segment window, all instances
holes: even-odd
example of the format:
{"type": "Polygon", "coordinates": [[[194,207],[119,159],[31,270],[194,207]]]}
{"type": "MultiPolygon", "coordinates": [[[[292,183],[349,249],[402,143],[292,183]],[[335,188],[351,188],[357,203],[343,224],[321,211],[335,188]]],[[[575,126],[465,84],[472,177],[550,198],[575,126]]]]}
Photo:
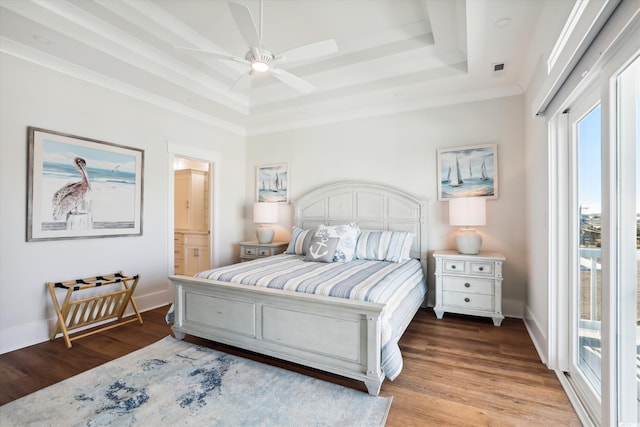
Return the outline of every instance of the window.
{"type": "MultiPolygon", "coordinates": [[[[556,201],[566,195],[569,202],[552,204],[561,211],[554,218],[565,223],[555,228],[553,237],[566,243],[558,245],[559,263],[568,265],[565,282],[559,274],[557,286],[566,285],[568,308],[567,332],[558,336],[568,336],[569,346],[559,346],[559,359],[568,361],[563,365],[568,383],[594,425],[636,425],[640,420],[640,354],[638,350],[640,343],[640,221],[640,48],[626,43],[600,67],[578,92],[550,122],[552,133],[558,134],[551,151],[556,158],[552,162],[555,177],[565,175],[568,179],[555,178],[560,188],[552,189],[556,201]]],[[[558,313],[565,308],[559,305],[558,313]]]]}

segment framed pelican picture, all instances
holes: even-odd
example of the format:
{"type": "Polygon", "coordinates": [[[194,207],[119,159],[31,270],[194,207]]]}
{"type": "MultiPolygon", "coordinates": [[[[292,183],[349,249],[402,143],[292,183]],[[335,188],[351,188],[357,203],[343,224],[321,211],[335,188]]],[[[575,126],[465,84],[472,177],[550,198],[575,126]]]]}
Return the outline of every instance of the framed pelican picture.
{"type": "Polygon", "coordinates": [[[27,241],[125,236],[142,235],[144,151],[111,143],[33,127],[28,127],[28,203],[27,241]]]}
{"type": "Polygon", "coordinates": [[[489,199],[498,199],[498,171],[497,144],[485,144],[443,149],[437,149],[438,196],[438,200],[447,200],[460,197],[485,197],[489,199]]]}

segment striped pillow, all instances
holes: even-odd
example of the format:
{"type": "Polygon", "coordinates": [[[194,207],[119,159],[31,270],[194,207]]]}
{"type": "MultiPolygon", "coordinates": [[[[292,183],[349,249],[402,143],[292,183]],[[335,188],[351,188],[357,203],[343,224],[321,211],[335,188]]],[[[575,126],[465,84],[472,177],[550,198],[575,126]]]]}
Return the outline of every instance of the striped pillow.
{"type": "Polygon", "coordinates": [[[306,255],[308,249],[312,238],[315,233],[315,229],[302,229],[294,226],[292,231],[292,235],[287,250],[284,252],[287,254],[306,255]]]}
{"type": "Polygon", "coordinates": [[[410,254],[415,234],[410,232],[365,230],[360,232],[356,247],[356,258],[360,259],[371,260],[387,261],[399,263],[411,259],[410,254]]]}

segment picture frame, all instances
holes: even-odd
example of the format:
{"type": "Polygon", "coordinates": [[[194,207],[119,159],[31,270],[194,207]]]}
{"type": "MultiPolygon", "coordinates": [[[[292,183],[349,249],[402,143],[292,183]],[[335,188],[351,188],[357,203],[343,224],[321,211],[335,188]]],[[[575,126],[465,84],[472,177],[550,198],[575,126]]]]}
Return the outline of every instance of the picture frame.
{"type": "Polygon", "coordinates": [[[289,203],[289,177],[288,164],[284,163],[280,164],[260,165],[256,166],[256,201],[258,202],[289,203]]]}
{"type": "Polygon", "coordinates": [[[443,201],[460,197],[485,197],[489,199],[497,199],[499,195],[497,144],[484,144],[482,145],[473,145],[442,149],[437,149],[437,166],[438,200],[443,201]]]}
{"type": "Polygon", "coordinates": [[[142,235],[143,190],[144,150],[124,146],[112,143],[35,127],[28,127],[28,154],[27,241],[92,238],[142,235]]]}

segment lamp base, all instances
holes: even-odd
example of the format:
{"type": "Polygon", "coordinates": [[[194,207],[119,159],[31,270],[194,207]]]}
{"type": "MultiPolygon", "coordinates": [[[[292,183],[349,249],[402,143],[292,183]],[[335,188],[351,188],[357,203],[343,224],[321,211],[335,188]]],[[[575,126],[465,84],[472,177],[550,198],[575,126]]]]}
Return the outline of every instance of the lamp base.
{"type": "Polygon", "coordinates": [[[482,242],[482,237],[473,229],[462,229],[455,235],[455,241],[458,252],[462,254],[475,255],[479,253],[482,242]]]}
{"type": "Polygon", "coordinates": [[[260,225],[256,231],[256,235],[259,243],[263,244],[267,244],[272,243],[275,232],[272,226],[264,225],[260,225]]]}

